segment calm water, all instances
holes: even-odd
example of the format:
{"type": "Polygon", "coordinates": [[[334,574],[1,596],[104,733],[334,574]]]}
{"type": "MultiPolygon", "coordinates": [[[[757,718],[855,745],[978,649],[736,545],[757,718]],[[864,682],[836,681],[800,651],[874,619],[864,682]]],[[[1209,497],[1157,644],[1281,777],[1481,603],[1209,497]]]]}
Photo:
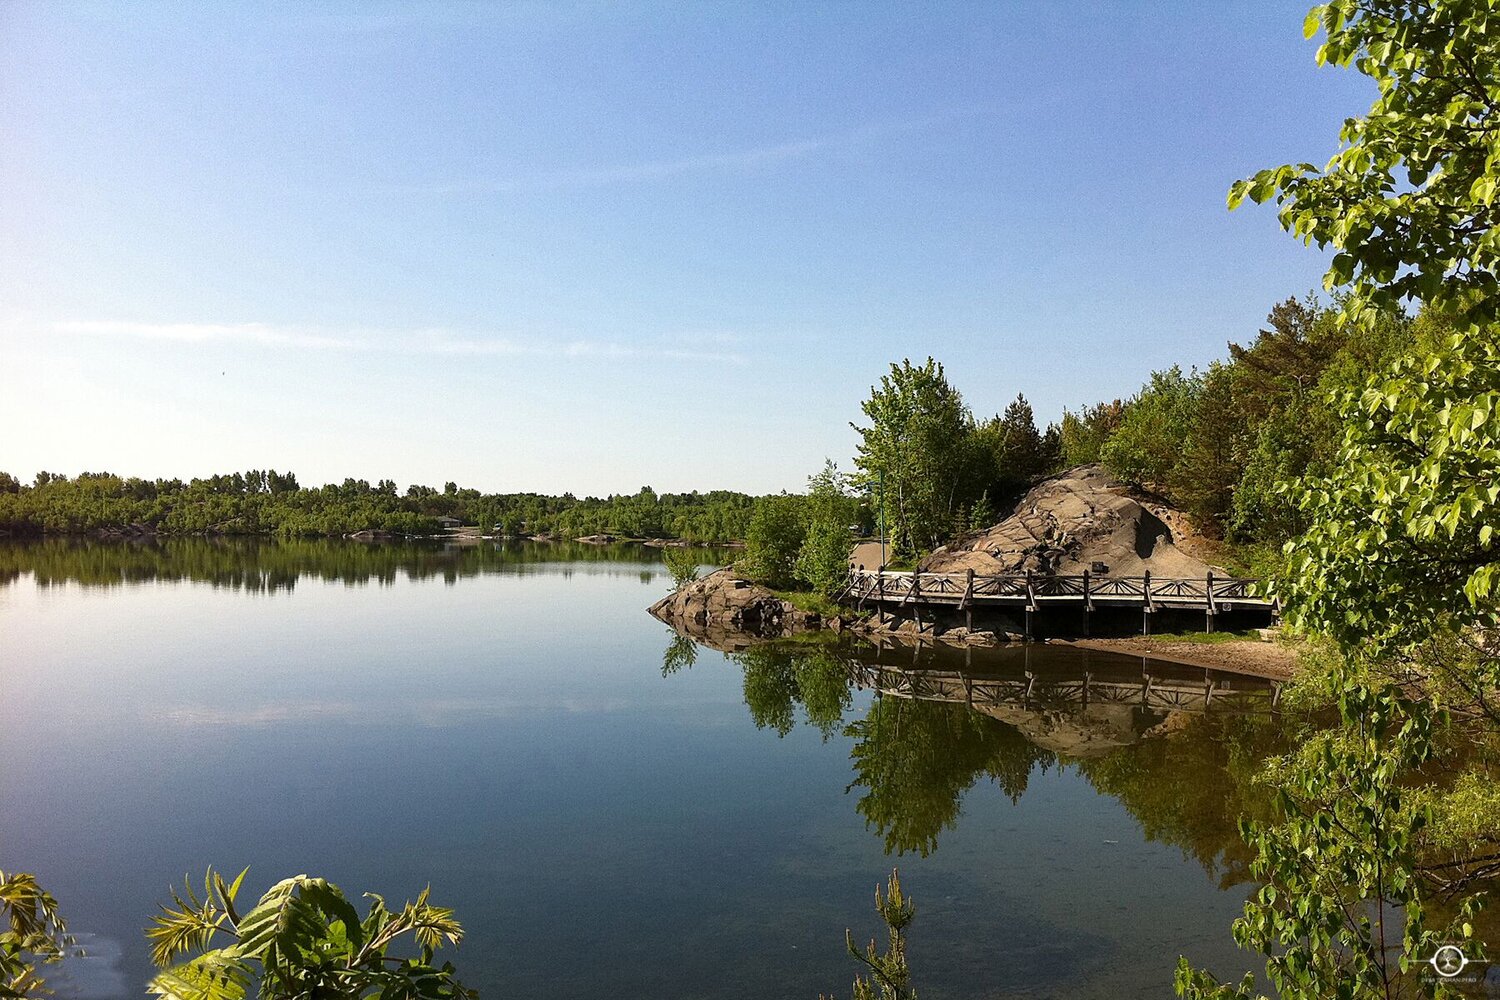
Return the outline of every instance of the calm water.
{"type": "MultiPolygon", "coordinates": [[[[874,934],[871,891],[896,863],[919,909],[909,951],[923,997],[1167,997],[1178,954],[1234,975],[1252,963],[1232,947],[1228,929],[1248,890],[1233,826],[1244,784],[1239,775],[1275,730],[1225,696],[1214,710],[1171,718],[1168,736],[1138,737],[1167,714],[1099,700],[1141,677],[1141,661],[1040,646],[973,658],[796,646],[723,653],[677,637],[642,610],[671,586],[653,550],[527,547],[455,550],[329,543],[276,546],[189,541],[163,546],[46,543],[0,545],[0,869],[37,871],[95,953],[72,973],[73,996],[138,996],[148,973],[141,927],[183,872],[250,867],[247,891],[303,871],[402,900],[431,882],[435,901],[455,907],[470,936],[454,958],[467,982],[489,997],[812,997],[847,990],[855,966],[843,951],[844,928],[874,934]],[[1093,681],[1091,706],[1077,704],[1079,679],[1093,681]]],[[[1157,668],[1167,688],[1202,689],[1204,674],[1157,668]]]]}

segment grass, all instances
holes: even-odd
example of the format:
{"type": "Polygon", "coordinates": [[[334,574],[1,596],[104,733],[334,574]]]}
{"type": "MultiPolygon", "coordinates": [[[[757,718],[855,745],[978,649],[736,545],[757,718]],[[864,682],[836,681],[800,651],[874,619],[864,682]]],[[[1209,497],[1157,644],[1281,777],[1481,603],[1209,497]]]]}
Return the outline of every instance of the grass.
{"type": "Polygon", "coordinates": [[[799,610],[818,614],[826,619],[845,613],[846,609],[827,597],[812,591],[788,590],[773,590],[772,593],[782,600],[789,602],[799,610]]]}
{"type": "Polygon", "coordinates": [[[1170,643],[1205,644],[1217,644],[1248,640],[1260,641],[1259,631],[1250,630],[1238,632],[1229,631],[1153,634],[1149,638],[1153,640],[1170,643]]]}

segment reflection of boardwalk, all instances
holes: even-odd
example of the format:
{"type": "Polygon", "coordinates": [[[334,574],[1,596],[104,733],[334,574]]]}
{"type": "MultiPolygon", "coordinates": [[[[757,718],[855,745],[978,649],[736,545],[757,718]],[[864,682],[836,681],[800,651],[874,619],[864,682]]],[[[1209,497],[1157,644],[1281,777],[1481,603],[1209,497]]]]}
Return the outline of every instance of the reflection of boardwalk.
{"type": "Polygon", "coordinates": [[[909,610],[920,626],[923,609],[965,612],[972,628],[972,613],[976,608],[1024,610],[1029,631],[1032,613],[1045,608],[1069,607],[1082,612],[1086,634],[1090,613],[1097,608],[1135,608],[1143,612],[1142,631],[1149,633],[1151,616],[1155,611],[1184,610],[1204,612],[1207,631],[1213,631],[1218,615],[1245,611],[1260,612],[1268,623],[1276,612],[1275,602],[1255,594],[1256,580],[1208,575],[1203,578],[1153,578],[1149,571],[1138,577],[1094,576],[1087,571],[1078,576],[1033,574],[977,575],[973,573],[886,572],[852,569],[841,598],[862,607],[872,607],[882,616],[909,610]]]}
{"type": "Polygon", "coordinates": [[[1276,710],[1281,686],[1276,682],[1217,671],[1155,665],[1132,669],[1113,664],[1092,668],[1086,662],[1076,670],[1057,669],[1033,670],[1024,667],[1002,672],[971,673],[952,669],[927,669],[888,662],[902,655],[888,656],[884,650],[870,661],[850,663],[849,674],[857,685],[899,698],[960,703],[976,708],[1007,707],[1038,709],[1067,706],[1126,706],[1158,711],[1221,712],[1235,714],[1262,714],[1276,710]]]}

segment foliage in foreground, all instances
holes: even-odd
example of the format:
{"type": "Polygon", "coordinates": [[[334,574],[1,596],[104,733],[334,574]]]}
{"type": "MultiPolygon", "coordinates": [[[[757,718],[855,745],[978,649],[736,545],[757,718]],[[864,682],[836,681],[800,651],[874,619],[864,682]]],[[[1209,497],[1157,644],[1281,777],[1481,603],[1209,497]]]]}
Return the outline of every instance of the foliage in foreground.
{"type": "Polygon", "coordinates": [[[464,934],[452,911],[429,903],[426,889],[415,900],[392,912],[380,896],[368,893],[369,910],[362,918],[336,885],[304,874],[276,883],[242,916],[235,903],[245,872],[229,883],[210,868],[200,897],[188,885],[155,917],[147,935],[152,945],[152,960],[161,968],[147,991],[166,1000],[241,1000],[257,982],[258,996],[266,1000],[318,997],[342,1000],[370,997],[392,1000],[453,1000],[478,996],[458,983],[452,963],[434,966],[434,953],[446,942],[457,946],[464,934]],[[394,949],[408,935],[416,946],[416,956],[400,957],[394,949]],[[233,940],[220,946],[213,946],[220,936],[233,940]]]}
{"type": "Polygon", "coordinates": [[[875,892],[875,909],[886,926],[888,938],[885,952],[879,951],[873,937],[863,951],[856,946],[852,931],[846,931],[846,945],[850,954],[868,969],[868,973],[857,976],[853,982],[851,1000],[918,1000],[912,985],[906,958],[906,931],[915,916],[915,904],[902,893],[898,871],[892,870],[885,895],[877,885],[875,892]]]}
{"type": "Polygon", "coordinates": [[[7,1000],[45,996],[50,993],[37,966],[56,963],[66,955],[77,952],[76,945],[59,913],[56,900],[39,885],[34,875],[27,873],[6,873],[0,870],[0,998],[7,1000]]]}
{"type": "MultiPolygon", "coordinates": [[[[1497,194],[1500,160],[1492,155],[1500,112],[1500,36],[1493,31],[1495,4],[1481,0],[1333,0],[1308,15],[1307,33],[1326,32],[1318,61],[1355,66],[1378,83],[1380,94],[1367,116],[1346,122],[1341,149],[1322,172],[1307,164],[1277,167],[1233,186],[1229,202],[1279,200],[1283,226],[1305,240],[1337,248],[1325,284],[1347,290],[1341,323],[1352,332],[1367,330],[1382,310],[1416,299],[1462,334],[1411,356],[1335,401],[1343,428],[1342,447],[1331,470],[1287,484],[1308,524],[1304,538],[1288,544],[1289,578],[1282,587],[1291,624],[1331,638],[1334,655],[1312,680],[1340,707],[1341,724],[1277,764],[1271,775],[1284,798],[1279,821],[1244,827],[1264,886],[1247,904],[1235,938],[1265,954],[1267,976],[1282,997],[1372,999],[1448,992],[1418,974],[1440,941],[1458,943],[1470,957],[1483,957],[1472,926],[1487,889],[1495,883],[1500,802],[1475,790],[1492,788],[1500,747],[1500,717],[1493,706],[1500,621],[1496,609],[1500,515],[1500,351],[1493,323],[1500,312],[1497,194]]],[[[1252,997],[1253,978],[1227,986],[1182,961],[1177,980],[1179,994],[1192,1000],[1252,997]]]]}
{"type": "MultiPolygon", "coordinates": [[[[1237,944],[1267,955],[1267,975],[1280,997],[1398,997],[1422,992],[1413,974],[1441,943],[1459,943],[1471,958],[1482,953],[1472,941],[1477,899],[1469,898],[1448,921],[1430,918],[1417,872],[1420,835],[1432,820],[1432,806],[1403,784],[1434,755],[1433,735],[1442,715],[1423,702],[1404,697],[1394,685],[1377,692],[1353,685],[1340,700],[1343,727],[1322,734],[1290,760],[1279,780],[1281,819],[1270,824],[1242,823],[1243,836],[1256,853],[1250,872],[1262,885],[1232,929],[1237,944]]],[[[1179,995],[1190,1000],[1249,1000],[1256,995],[1253,974],[1228,987],[1182,959],[1175,982],[1179,995]]]]}
{"type": "Polygon", "coordinates": [[[1346,431],[1336,473],[1304,483],[1299,502],[1313,524],[1293,550],[1293,571],[1283,591],[1294,622],[1377,654],[1391,652],[1424,639],[1436,623],[1460,634],[1496,628],[1496,590],[1500,580],[1500,479],[1500,341],[1489,331],[1477,331],[1471,336],[1451,339],[1430,355],[1406,358],[1360,392],[1347,392],[1340,401],[1346,431]]]}

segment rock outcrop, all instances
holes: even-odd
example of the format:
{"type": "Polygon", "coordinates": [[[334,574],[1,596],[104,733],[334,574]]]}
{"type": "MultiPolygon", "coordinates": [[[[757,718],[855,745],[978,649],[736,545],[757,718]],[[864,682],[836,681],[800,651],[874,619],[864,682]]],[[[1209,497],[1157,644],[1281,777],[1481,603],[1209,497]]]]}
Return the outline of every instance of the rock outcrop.
{"type": "Polygon", "coordinates": [[[762,636],[774,636],[798,630],[821,628],[825,624],[819,615],[799,610],[767,589],[744,578],[728,566],[687,585],[652,605],[648,610],[655,617],[689,635],[710,630],[735,630],[762,636]]]}
{"type": "Polygon", "coordinates": [[[983,647],[1024,641],[1024,636],[1004,629],[970,629],[963,625],[928,621],[919,628],[914,619],[884,618],[872,616],[853,620],[846,626],[853,632],[878,642],[889,638],[909,642],[933,642],[950,645],[983,647]]]}
{"type": "Polygon", "coordinates": [[[920,570],[935,572],[962,572],[971,568],[976,574],[987,575],[1031,571],[1041,574],[1079,574],[1088,569],[1098,575],[1138,576],[1147,570],[1161,577],[1202,577],[1211,569],[1224,576],[1226,572],[1187,550],[1194,541],[1183,513],[1126,485],[1107,472],[1101,465],[1079,466],[1036,484],[1019,502],[1013,514],[990,529],[935,551],[921,562],[920,570]]]}

